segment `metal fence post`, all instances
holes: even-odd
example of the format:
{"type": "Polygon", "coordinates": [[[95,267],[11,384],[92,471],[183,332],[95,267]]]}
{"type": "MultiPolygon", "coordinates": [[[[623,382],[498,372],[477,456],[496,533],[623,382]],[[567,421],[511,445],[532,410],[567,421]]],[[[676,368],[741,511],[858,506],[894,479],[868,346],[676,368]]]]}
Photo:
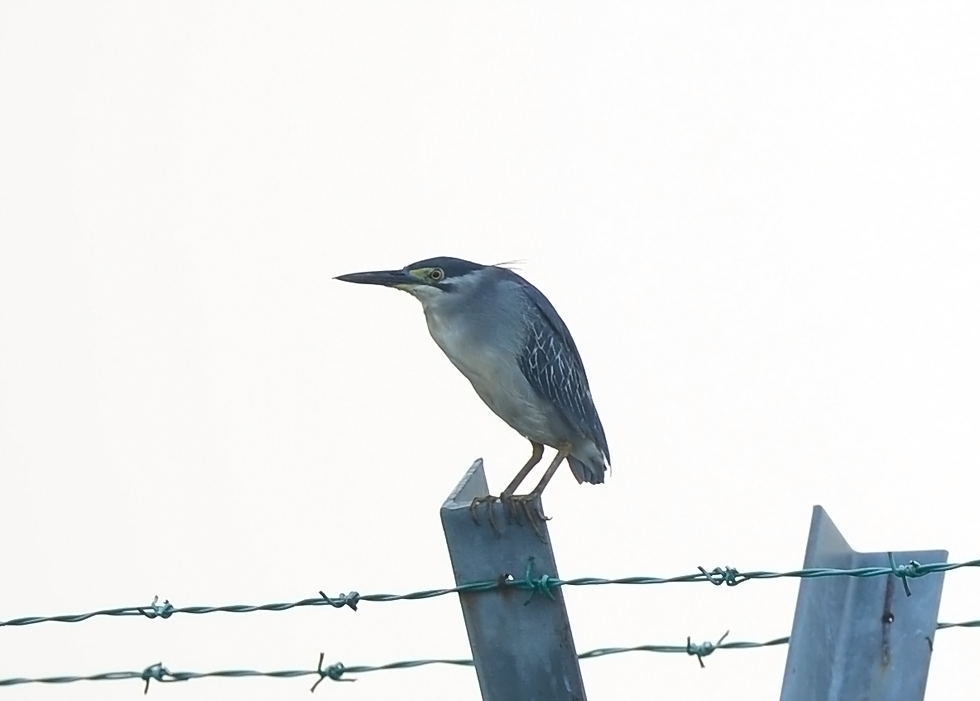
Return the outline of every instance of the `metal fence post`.
{"type": "MultiPolygon", "coordinates": [[[[896,576],[859,578],[839,576],[801,579],[780,701],[921,701],[924,696],[943,582],[943,574],[931,574],[908,582],[912,595],[907,595],[901,579],[896,576]]],[[[947,551],[889,552],[859,553],[851,548],[822,507],[815,505],[803,568],[827,568],[896,567],[914,561],[923,564],[947,561],[947,551]]]]}
{"type": "MultiPolygon", "coordinates": [[[[481,691],[484,701],[586,701],[586,696],[561,588],[542,593],[513,588],[503,588],[490,591],[459,594],[463,614],[481,691]]],[[[496,580],[509,575],[517,579],[525,578],[530,561],[534,577],[559,577],[546,524],[541,523],[537,532],[522,514],[510,518],[500,502],[491,505],[496,529],[490,525],[486,504],[479,506],[477,524],[470,510],[473,498],[489,494],[481,458],[473,464],[441,508],[441,517],[457,585],[496,580]]]]}

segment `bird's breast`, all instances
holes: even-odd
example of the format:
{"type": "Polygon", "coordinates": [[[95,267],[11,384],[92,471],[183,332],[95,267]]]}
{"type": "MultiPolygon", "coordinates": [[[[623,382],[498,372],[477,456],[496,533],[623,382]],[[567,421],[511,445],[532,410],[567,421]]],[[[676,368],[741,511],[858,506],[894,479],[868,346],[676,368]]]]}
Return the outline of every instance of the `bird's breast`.
{"type": "Polygon", "coordinates": [[[554,417],[540,406],[533,391],[521,372],[512,343],[505,342],[511,335],[506,328],[454,318],[452,323],[446,323],[445,317],[427,311],[426,316],[430,334],[458,370],[470,381],[477,393],[491,410],[520,433],[532,440],[550,445],[557,445],[554,417]]]}
{"type": "Polygon", "coordinates": [[[460,319],[448,324],[443,314],[427,311],[426,317],[430,334],[437,344],[458,369],[471,380],[475,377],[483,377],[492,371],[492,358],[486,343],[477,329],[468,320],[460,319]]]}

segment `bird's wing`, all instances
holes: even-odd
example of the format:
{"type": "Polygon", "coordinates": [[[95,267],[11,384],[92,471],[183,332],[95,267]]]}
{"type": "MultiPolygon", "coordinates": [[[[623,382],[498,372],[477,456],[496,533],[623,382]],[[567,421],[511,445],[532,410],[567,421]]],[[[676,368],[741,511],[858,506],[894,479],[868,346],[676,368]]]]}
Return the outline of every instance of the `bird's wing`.
{"type": "Polygon", "coordinates": [[[529,300],[542,314],[528,314],[531,329],[519,361],[520,370],[536,392],[559,409],[566,421],[585,436],[593,440],[608,462],[609,452],[604,431],[593,402],[583,363],[568,328],[546,297],[531,284],[522,279],[529,300]]]}

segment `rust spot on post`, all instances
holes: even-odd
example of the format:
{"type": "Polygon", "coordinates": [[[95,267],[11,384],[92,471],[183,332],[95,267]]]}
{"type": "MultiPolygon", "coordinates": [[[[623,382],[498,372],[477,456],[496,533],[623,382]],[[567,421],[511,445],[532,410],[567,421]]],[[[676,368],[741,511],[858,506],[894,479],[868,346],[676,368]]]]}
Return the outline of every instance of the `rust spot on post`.
{"type": "Polygon", "coordinates": [[[881,618],[881,630],[882,634],[881,645],[881,663],[883,667],[889,666],[891,659],[891,648],[890,639],[891,625],[895,619],[893,611],[892,613],[895,584],[895,578],[891,577],[887,577],[882,617],[881,618]]]}

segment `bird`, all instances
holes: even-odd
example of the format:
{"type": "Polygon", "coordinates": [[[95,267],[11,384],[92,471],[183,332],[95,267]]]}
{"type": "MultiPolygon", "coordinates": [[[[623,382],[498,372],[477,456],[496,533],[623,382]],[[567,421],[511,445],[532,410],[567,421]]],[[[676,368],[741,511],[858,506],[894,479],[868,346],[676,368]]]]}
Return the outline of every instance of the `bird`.
{"type": "Polygon", "coordinates": [[[546,296],[516,272],[502,265],[484,265],[453,257],[437,257],[418,261],[397,270],[358,272],[338,276],[334,279],[350,283],[385,286],[409,293],[421,303],[430,335],[452,363],[469,380],[477,394],[495,414],[531,443],[532,455],[499,497],[481,497],[473,502],[498,499],[511,504],[540,503],[540,497],[562,462],[567,462],[577,483],[602,484],[611,462],[606,436],[595,405],[581,357],[567,326],[546,296]],[[526,495],[516,495],[517,489],[543,456],[545,445],[558,451],[536,487],[526,495]]]}

